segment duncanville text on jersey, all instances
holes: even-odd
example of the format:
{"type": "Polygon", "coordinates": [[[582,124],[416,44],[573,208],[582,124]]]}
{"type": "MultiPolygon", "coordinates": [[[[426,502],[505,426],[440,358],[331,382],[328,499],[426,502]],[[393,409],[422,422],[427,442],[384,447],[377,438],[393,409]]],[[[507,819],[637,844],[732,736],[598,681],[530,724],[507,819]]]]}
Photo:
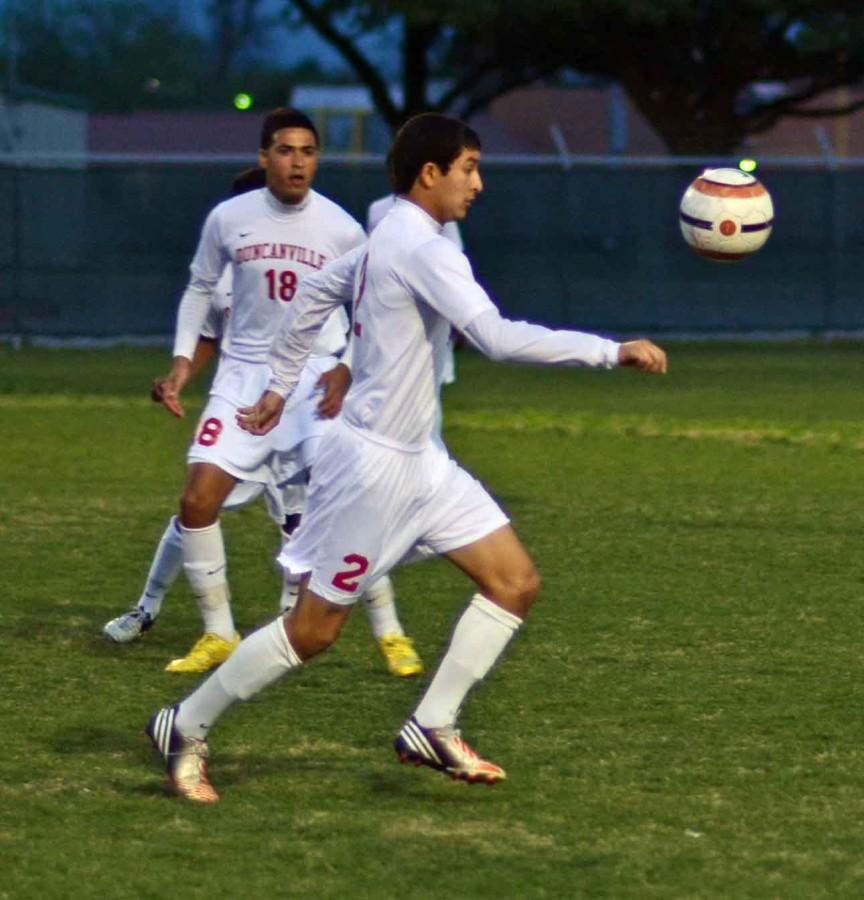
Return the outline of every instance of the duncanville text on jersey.
{"type": "Polygon", "coordinates": [[[237,248],[235,252],[235,264],[241,264],[246,262],[264,259],[284,259],[297,262],[318,269],[322,267],[328,259],[325,255],[305,247],[291,244],[279,243],[260,243],[237,248]]]}

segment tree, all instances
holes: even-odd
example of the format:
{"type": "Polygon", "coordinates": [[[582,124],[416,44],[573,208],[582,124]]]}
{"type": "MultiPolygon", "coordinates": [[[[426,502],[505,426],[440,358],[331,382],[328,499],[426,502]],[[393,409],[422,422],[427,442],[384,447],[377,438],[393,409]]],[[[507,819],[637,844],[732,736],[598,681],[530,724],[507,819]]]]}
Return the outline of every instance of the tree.
{"type": "Polygon", "coordinates": [[[674,153],[729,153],[747,136],[767,131],[783,116],[824,116],[854,112],[863,102],[822,103],[835,88],[858,84],[864,74],[864,10],[859,0],[568,0],[474,0],[470,3],[429,0],[423,4],[374,0],[286,0],[290,12],[310,25],[337,50],[369,90],[380,114],[394,128],[406,117],[423,109],[438,109],[466,117],[509,90],[568,69],[617,82],[674,153]],[[391,98],[386,76],[361,50],[357,40],[372,29],[400,26],[402,104],[391,98]],[[449,78],[449,87],[440,97],[430,94],[431,77],[444,74],[449,78]]]}
{"type": "Polygon", "coordinates": [[[15,74],[21,85],[45,91],[75,95],[84,99],[91,108],[98,110],[128,109],[152,100],[152,93],[158,85],[181,105],[196,100],[200,71],[189,62],[203,57],[201,41],[182,30],[170,16],[155,13],[141,0],[102,4],[80,0],[55,0],[41,3],[38,12],[15,9],[18,46],[15,74]]]}
{"type": "Polygon", "coordinates": [[[243,51],[264,41],[269,24],[269,20],[261,14],[261,0],[210,0],[206,8],[212,23],[212,42],[214,49],[212,75],[217,82],[223,82],[231,75],[232,71],[243,51]]]}
{"type": "Polygon", "coordinates": [[[307,24],[339,52],[349,67],[367,87],[379,114],[394,129],[413,114],[428,110],[440,110],[467,117],[501,94],[554,72],[560,63],[551,63],[541,54],[521,54],[518,59],[503,59],[495,42],[486,42],[482,52],[471,55],[461,52],[484,27],[484,10],[500,19],[504,4],[458,0],[428,0],[422,4],[408,0],[286,0],[286,15],[290,24],[307,24]],[[389,31],[400,44],[400,72],[397,80],[401,91],[401,102],[391,91],[390,75],[362,50],[362,38],[377,31],[389,31]],[[448,83],[441,94],[434,91],[435,79],[445,76],[448,83]]]}
{"type": "Polygon", "coordinates": [[[785,116],[814,117],[849,113],[864,105],[864,101],[830,103],[834,89],[858,84],[864,74],[864,7],[856,0],[691,0],[588,0],[566,4],[535,0],[527,8],[518,34],[511,29],[487,34],[486,40],[504,48],[533,31],[532,44],[541,36],[546,42],[547,52],[575,70],[616,81],[674,154],[732,152],[747,136],[767,131],[785,116]]]}

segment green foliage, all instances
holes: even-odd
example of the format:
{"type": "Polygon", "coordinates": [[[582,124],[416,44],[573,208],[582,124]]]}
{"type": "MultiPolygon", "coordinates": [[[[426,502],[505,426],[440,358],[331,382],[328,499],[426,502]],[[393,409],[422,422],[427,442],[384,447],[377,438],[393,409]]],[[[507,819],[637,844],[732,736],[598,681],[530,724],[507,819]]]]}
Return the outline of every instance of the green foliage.
{"type": "Polygon", "coordinates": [[[310,26],[342,55],[346,70],[368,86],[377,110],[394,129],[413,113],[434,108],[467,118],[516,87],[554,78],[568,71],[618,83],[673,153],[732,153],[748,136],[770,129],[784,116],[818,116],[855,111],[864,101],[834,98],[833,89],[857,85],[864,74],[864,10],[853,0],[699,0],[510,0],[506,4],[489,0],[434,0],[421,4],[407,0],[286,0],[279,6],[264,7],[263,0],[212,0],[207,6],[211,33],[205,39],[183,30],[177,19],[142,0],[93,3],[88,0],[44,0],[35,12],[17,7],[18,81],[35,88],[85,97],[94,110],[212,105],[223,109],[236,89],[253,89],[264,106],[282,101],[290,81],[316,74],[313,60],[287,58],[277,66],[256,64],[249,50],[264,44],[275,21],[310,26]],[[396,102],[389,87],[393,75],[363,48],[362,38],[372,33],[389,35],[400,47],[402,101],[396,102]],[[767,81],[786,86],[770,96],[756,88],[767,81]],[[433,92],[432,82],[448,82],[443,94],[433,92]]]}
{"type": "Polygon", "coordinates": [[[154,104],[157,94],[152,91],[152,79],[158,78],[160,85],[158,96],[160,105],[188,105],[196,99],[203,70],[200,61],[205,58],[201,40],[181,29],[174,17],[156,12],[143,0],[96,4],[82,0],[55,0],[41,5],[38,12],[19,13],[17,28],[19,47],[17,78],[22,84],[40,89],[80,95],[86,99],[93,110],[114,110],[154,104]]]}
{"type": "Polygon", "coordinates": [[[467,117],[514,88],[570,70],[619,83],[673,153],[708,154],[733,152],[747,136],[767,130],[786,115],[811,116],[853,111],[862,103],[832,100],[832,89],[857,84],[864,73],[864,10],[849,0],[743,0],[734,4],[724,0],[569,0],[531,0],[412,3],[356,3],[327,0],[292,0],[291,6],[337,49],[372,91],[379,111],[394,127],[412,113],[432,107],[467,117]],[[386,91],[384,74],[356,46],[359,34],[396,23],[403,33],[403,105],[398,108],[386,91]],[[433,97],[429,89],[432,77],[444,75],[453,83],[443,97],[433,97]],[[765,81],[782,82],[787,89],[768,98],[754,87],[765,81]],[[826,99],[816,110],[811,101],[826,99]]]}
{"type": "MultiPolygon", "coordinates": [[[[859,725],[862,700],[860,548],[864,427],[859,345],[671,345],[668,377],[496,366],[465,352],[457,358],[458,382],[445,390],[446,437],[455,454],[500,497],[545,578],[542,598],[503,662],[471,698],[461,719],[467,738],[507,768],[510,780],[494,789],[475,788],[397,764],[389,742],[423,687],[388,677],[358,609],[337,645],[299,674],[229,713],[212,734],[212,777],[224,796],[217,808],[197,809],[168,796],[157,761],[139,733],[151,709],[188,692],[195,684],[161,670],[197,636],[197,614],[185,585],[174,586],[157,627],[138,645],[111,647],[98,636],[102,624],[137,598],[153,545],[175,505],[198,397],[187,421],[173,420],[145,398],[150,377],[166,367],[164,351],[0,351],[0,563],[5,581],[0,597],[0,850],[3,898],[280,897],[425,898],[858,898],[864,889],[860,811],[864,774],[859,725]]],[[[237,621],[245,632],[272,615],[279,585],[269,557],[278,541],[261,505],[224,516],[237,621]]],[[[430,669],[471,589],[463,576],[441,561],[410,566],[395,574],[401,614],[430,669]]]]}

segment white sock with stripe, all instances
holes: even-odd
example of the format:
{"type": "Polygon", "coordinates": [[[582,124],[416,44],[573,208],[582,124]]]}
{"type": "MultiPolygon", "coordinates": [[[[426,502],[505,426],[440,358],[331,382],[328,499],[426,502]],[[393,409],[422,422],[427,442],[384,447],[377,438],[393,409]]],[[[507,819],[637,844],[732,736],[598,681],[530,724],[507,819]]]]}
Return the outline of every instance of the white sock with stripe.
{"type": "Polygon", "coordinates": [[[426,692],[413,716],[423,728],[436,728],[452,726],[468,693],[475,683],[485,677],[523,621],[481,595],[476,594],[456,625],[448,648],[426,692]]]}
{"type": "Polygon", "coordinates": [[[248,699],[303,663],[292,647],[285,632],[283,621],[280,617],[245,638],[228,659],[188,697],[180,703],[176,723],[177,727],[184,736],[203,740],[214,723],[235,701],[248,699]]]}
{"type": "Polygon", "coordinates": [[[387,576],[383,576],[370,586],[363,595],[362,599],[368,616],[374,637],[378,640],[385,635],[403,635],[404,631],[399,620],[395,604],[395,597],[391,579],[387,576]]]}
{"type": "Polygon", "coordinates": [[[230,591],[227,580],[227,565],[220,523],[218,521],[202,529],[187,528],[181,525],[183,557],[183,566],[199,607],[205,633],[214,633],[225,640],[232,641],[236,633],[230,603],[230,591]]]}
{"type": "Polygon", "coordinates": [[[151,564],[142,594],[137,605],[155,619],[159,614],[166,592],[176,580],[182,568],[182,540],[176,515],[170,521],[161,538],[151,564]]]}

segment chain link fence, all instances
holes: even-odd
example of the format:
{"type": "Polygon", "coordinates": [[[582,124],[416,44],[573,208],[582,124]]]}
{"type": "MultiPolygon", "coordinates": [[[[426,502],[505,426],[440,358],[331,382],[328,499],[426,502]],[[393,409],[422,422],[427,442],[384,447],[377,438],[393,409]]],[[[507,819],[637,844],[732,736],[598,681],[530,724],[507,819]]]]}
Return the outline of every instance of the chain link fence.
{"type": "MultiPolygon", "coordinates": [[[[677,205],[686,186],[704,166],[722,161],[603,158],[484,159],[485,192],[462,227],[467,252],[479,278],[508,316],[619,335],[747,335],[755,332],[823,334],[864,332],[864,214],[864,160],[838,164],[816,160],[763,161],[758,174],[774,196],[776,224],[766,247],[750,260],[726,265],[699,259],[686,246],[678,229],[677,205]]],[[[142,340],[169,336],[204,216],[226,193],[232,177],[253,158],[90,158],[0,159],[0,334],[20,340],[39,336],[142,340]]],[[[323,160],[315,186],[363,221],[368,203],[388,191],[381,158],[323,160]]]]}

